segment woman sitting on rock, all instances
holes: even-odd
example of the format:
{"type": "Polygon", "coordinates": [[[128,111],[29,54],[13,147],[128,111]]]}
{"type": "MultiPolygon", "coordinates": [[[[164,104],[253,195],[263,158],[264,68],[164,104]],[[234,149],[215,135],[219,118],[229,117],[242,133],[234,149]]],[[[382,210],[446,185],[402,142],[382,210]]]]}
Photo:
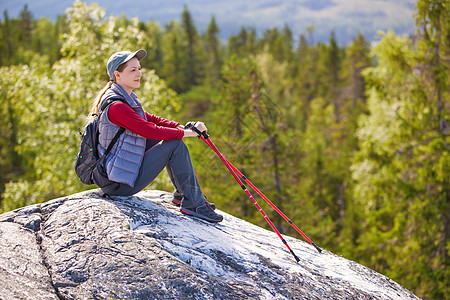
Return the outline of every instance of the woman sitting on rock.
{"type": "MultiPolygon", "coordinates": [[[[182,140],[185,137],[198,137],[192,129],[186,129],[179,123],[145,112],[133,90],[140,87],[140,80],[142,76],[140,62],[148,53],[142,49],[135,52],[122,51],[114,53],[107,62],[107,70],[110,80],[95,99],[91,113],[96,115],[103,102],[109,99],[122,99],[106,107],[99,120],[99,141],[98,152],[102,155],[121,126],[126,129],[120,136],[106,159],[106,172],[109,180],[114,183],[101,187],[102,191],[108,195],[129,196],[143,190],[148,184],[152,182],[165,167],[175,187],[173,202],[181,206],[182,213],[212,222],[221,222],[224,217],[214,212],[215,204],[208,203],[203,195],[194,170],[187,147],[182,140]]],[[[197,122],[196,127],[201,131],[207,131],[206,126],[201,122],[197,122]]]]}

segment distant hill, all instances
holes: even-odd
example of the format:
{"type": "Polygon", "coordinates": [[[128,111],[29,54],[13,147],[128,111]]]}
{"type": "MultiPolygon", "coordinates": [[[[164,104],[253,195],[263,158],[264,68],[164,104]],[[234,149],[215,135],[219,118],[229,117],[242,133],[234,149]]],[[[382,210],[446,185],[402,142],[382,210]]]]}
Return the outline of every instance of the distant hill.
{"type": "MultiPolygon", "coordinates": [[[[179,20],[185,4],[193,17],[197,28],[200,33],[204,33],[213,14],[220,29],[221,39],[227,39],[230,35],[238,34],[242,26],[255,28],[259,36],[263,35],[264,30],[276,27],[281,28],[288,24],[294,34],[294,39],[298,40],[300,33],[307,34],[307,27],[312,25],[314,29],[314,42],[321,41],[327,42],[333,30],[340,44],[347,44],[361,32],[369,40],[376,40],[378,30],[385,31],[392,29],[397,34],[412,34],[414,30],[414,24],[415,0],[257,0],[173,0],[161,1],[136,0],[132,2],[123,1],[99,0],[97,1],[84,1],[89,4],[95,2],[107,10],[107,14],[119,16],[123,14],[129,17],[137,17],[143,21],[155,20],[163,26],[174,20],[179,20]]],[[[47,17],[55,21],[57,16],[63,14],[66,8],[71,6],[74,1],[70,0],[0,0],[0,8],[2,12],[7,11],[10,18],[17,17],[26,3],[34,18],[47,17]]]]}

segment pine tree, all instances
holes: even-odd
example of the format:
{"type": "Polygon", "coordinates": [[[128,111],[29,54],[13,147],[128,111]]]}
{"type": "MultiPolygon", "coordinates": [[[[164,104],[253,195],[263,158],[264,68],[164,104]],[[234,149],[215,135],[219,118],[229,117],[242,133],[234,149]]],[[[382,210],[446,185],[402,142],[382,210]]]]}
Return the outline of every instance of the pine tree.
{"type": "Polygon", "coordinates": [[[29,45],[31,44],[31,35],[33,19],[31,12],[28,10],[28,6],[29,5],[25,4],[23,9],[20,13],[21,37],[20,40],[22,40],[24,44],[28,46],[29,45]]]}
{"type": "Polygon", "coordinates": [[[341,59],[340,50],[337,44],[334,31],[330,36],[329,45],[328,52],[327,50],[326,64],[329,71],[327,72],[329,75],[325,77],[327,78],[328,86],[327,96],[334,106],[335,117],[338,123],[341,119],[341,106],[343,105],[340,101],[340,94],[339,90],[341,77],[341,67],[342,63],[341,59]]]}
{"type": "Polygon", "coordinates": [[[184,37],[184,32],[179,23],[173,21],[167,26],[167,30],[163,38],[163,45],[162,49],[164,54],[163,59],[163,66],[161,70],[161,75],[166,81],[169,87],[179,93],[186,92],[189,88],[189,79],[187,78],[188,70],[187,72],[188,64],[187,66],[186,48],[183,43],[184,37]]]}
{"type": "Polygon", "coordinates": [[[5,52],[1,51],[6,55],[2,55],[1,59],[2,65],[7,65],[11,63],[12,61],[13,54],[12,35],[12,31],[10,27],[10,22],[8,14],[6,10],[5,10],[3,15],[4,19],[2,26],[2,40],[4,43],[5,52]]]}
{"type": "Polygon", "coordinates": [[[228,59],[235,55],[239,57],[244,57],[249,55],[255,52],[256,48],[256,33],[254,28],[247,29],[242,26],[240,31],[237,36],[230,36],[228,42],[228,52],[227,57],[228,59]]]}
{"type": "Polygon", "coordinates": [[[220,77],[220,71],[223,63],[220,42],[218,35],[219,31],[219,28],[216,23],[214,15],[211,19],[204,37],[205,50],[207,54],[206,69],[206,81],[210,83],[208,84],[216,89],[218,85],[218,81],[220,77]]]}
{"type": "Polygon", "coordinates": [[[202,48],[200,43],[200,39],[195,26],[191,15],[186,5],[185,4],[182,14],[182,27],[184,28],[186,40],[186,60],[187,58],[186,67],[186,72],[187,86],[191,87],[199,83],[203,79],[204,75],[204,69],[202,65],[202,48]]]}
{"type": "Polygon", "coordinates": [[[358,105],[363,106],[366,100],[365,91],[365,81],[362,75],[362,71],[366,68],[372,65],[370,54],[370,43],[364,37],[360,32],[357,37],[347,49],[347,56],[350,61],[350,80],[352,88],[352,108],[355,109],[358,105]]]}
{"type": "Polygon", "coordinates": [[[259,45],[260,51],[264,50],[264,47],[267,47],[269,52],[280,62],[291,62],[293,57],[293,49],[292,32],[288,25],[285,25],[281,33],[277,28],[271,29],[265,31],[263,37],[259,42],[260,46],[259,45]]]}
{"type": "Polygon", "coordinates": [[[319,60],[319,56],[318,47],[308,43],[305,36],[301,34],[299,46],[295,54],[295,75],[293,79],[295,88],[293,92],[298,101],[294,104],[293,109],[298,112],[298,114],[302,116],[300,120],[296,120],[302,133],[306,129],[307,123],[310,113],[310,104],[313,99],[319,96],[319,74],[318,70],[319,60]]]}

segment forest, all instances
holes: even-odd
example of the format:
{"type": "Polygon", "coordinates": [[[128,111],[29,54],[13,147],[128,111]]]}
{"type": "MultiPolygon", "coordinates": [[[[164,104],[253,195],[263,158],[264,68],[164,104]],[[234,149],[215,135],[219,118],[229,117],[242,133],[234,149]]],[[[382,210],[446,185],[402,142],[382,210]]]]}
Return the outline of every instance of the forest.
{"type": "MultiPolygon", "coordinates": [[[[97,5],[76,1],[54,22],[46,18],[34,19],[26,5],[19,16],[11,17],[4,11],[0,29],[0,213],[97,187],[82,185],[74,171],[74,161],[79,149],[80,135],[94,97],[107,81],[106,60],[115,51],[146,49],[149,55],[142,61],[143,75],[141,86],[136,92],[146,111],[182,123],[201,120],[208,126],[208,133],[221,152],[305,233],[319,246],[369,267],[393,279],[424,299],[448,299],[450,292],[449,252],[450,248],[450,170],[449,125],[450,7],[448,0],[417,0],[415,16],[416,28],[414,36],[396,36],[392,31],[380,32],[380,42],[374,45],[359,33],[348,46],[339,45],[331,31],[328,43],[314,42],[314,26],[295,38],[289,27],[275,28],[258,33],[252,28],[244,28],[224,42],[217,37],[220,31],[213,15],[206,31],[199,33],[186,5],[179,19],[165,26],[125,16],[106,16],[106,11],[97,5]]],[[[213,151],[199,139],[185,140],[189,148],[204,194],[223,211],[270,229],[262,216],[213,151]]],[[[255,198],[282,234],[303,238],[254,192],[255,198]]],[[[173,186],[164,171],[148,188],[172,191],[173,186]]]]}

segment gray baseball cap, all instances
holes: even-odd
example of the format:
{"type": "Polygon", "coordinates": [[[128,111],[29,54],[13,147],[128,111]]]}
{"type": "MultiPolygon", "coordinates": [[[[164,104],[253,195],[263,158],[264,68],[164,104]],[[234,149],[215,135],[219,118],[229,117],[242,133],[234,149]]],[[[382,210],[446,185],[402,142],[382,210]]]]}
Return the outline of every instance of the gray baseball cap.
{"type": "Polygon", "coordinates": [[[130,60],[135,57],[139,60],[141,60],[146,57],[147,53],[145,49],[141,49],[134,52],[126,51],[120,51],[115,53],[108,59],[107,66],[107,72],[111,80],[115,79],[114,78],[114,71],[122,64],[130,60]]]}

